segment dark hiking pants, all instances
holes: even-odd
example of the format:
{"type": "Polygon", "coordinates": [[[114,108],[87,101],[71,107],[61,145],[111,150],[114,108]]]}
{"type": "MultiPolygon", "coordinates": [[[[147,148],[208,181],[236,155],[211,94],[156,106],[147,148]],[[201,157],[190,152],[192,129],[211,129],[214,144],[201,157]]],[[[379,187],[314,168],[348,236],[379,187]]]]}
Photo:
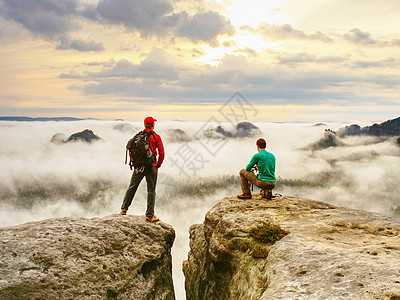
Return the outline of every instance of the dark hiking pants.
{"type": "Polygon", "coordinates": [[[150,218],[154,216],[155,199],[156,191],[155,193],[158,171],[158,166],[153,166],[151,167],[146,167],[143,172],[139,172],[135,169],[133,172],[129,186],[125,194],[121,208],[127,210],[131,204],[140,183],[144,177],[146,177],[147,187],[147,204],[146,217],[150,217],[150,218]]]}
{"type": "Polygon", "coordinates": [[[276,183],[274,182],[261,181],[255,174],[251,172],[244,169],[243,169],[239,172],[241,183],[242,192],[245,194],[251,194],[249,184],[249,182],[253,184],[259,188],[266,190],[271,190],[276,187],[276,183]]]}

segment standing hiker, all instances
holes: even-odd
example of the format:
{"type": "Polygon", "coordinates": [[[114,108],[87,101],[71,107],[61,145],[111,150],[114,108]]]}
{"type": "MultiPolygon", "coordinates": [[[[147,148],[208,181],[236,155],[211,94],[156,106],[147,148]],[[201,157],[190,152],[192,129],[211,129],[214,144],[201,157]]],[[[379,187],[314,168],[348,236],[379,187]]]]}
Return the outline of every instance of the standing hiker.
{"type": "Polygon", "coordinates": [[[154,213],[156,191],[156,186],[158,171],[162,164],[165,156],[163,144],[160,136],[153,131],[157,120],[151,117],[146,117],[144,120],[145,129],[137,134],[132,139],[128,141],[127,149],[129,150],[130,160],[130,166],[134,168],[129,186],[125,194],[121,208],[120,215],[126,215],[128,209],[142,179],[146,176],[147,188],[147,204],[146,217],[145,221],[151,223],[159,220],[154,213]],[[144,150],[140,150],[141,146],[144,150]]]}
{"type": "Polygon", "coordinates": [[[240,199],[251,199],[252,197],[251,192],[249,186],[249,182],[260,188],[261,188],[261,194],[268,199],[272,199],[272,189],[276,186],[275,169],[276,161],[275,156],[271,153],[265,150],[266,146],[266,142],[263,138],[259,138],[256,142],[258,153],[253,156],[251,160],[246,167],[246,169],[242,169],[239,173],[240,176],[241,186],[243,194],[236,196],[240,199]],[[251,172],[251,171],[254,166],[258,169],[258,176],[251,172]]]}

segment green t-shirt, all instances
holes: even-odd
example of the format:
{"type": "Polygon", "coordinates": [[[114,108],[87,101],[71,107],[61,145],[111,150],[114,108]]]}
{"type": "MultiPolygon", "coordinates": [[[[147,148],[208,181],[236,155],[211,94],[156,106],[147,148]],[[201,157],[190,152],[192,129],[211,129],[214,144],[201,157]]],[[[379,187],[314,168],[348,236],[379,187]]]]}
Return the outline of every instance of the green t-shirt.
{"type": "Polygon", "coordinates": [[[275,173],[275,169],[276,161],[275,156],[271,153],[268,152],[264,149],[263,149],[254,155],[249,163],[246,167],[247,172],[248,171],[252,171],[251,170],[254,165],[257,165],[259,173],[258,174],[258,178],[263,181],[274,182],[276,182],[275,173]]]}

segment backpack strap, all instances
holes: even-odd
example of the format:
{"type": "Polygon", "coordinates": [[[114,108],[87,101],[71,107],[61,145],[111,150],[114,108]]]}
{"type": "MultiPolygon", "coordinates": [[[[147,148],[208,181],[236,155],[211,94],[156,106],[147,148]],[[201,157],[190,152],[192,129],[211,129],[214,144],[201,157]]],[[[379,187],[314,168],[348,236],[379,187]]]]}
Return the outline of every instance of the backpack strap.
{"type": "Polygon", "coordinates": [[[153,131],[149,131],[148,134],[148,138],[152,135],[155,140],[156,140],[155,132],[153,131]]]}

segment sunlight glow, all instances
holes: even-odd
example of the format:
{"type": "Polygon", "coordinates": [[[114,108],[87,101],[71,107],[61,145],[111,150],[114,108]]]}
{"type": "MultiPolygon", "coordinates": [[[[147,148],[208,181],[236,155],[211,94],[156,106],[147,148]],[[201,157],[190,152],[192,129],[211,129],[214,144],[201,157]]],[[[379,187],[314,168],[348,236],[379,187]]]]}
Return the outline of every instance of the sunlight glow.
{"type": "Polygon", "coordinates": [[[231,6],[228,7],[228,11],[227,15],[230,19],[232,23],[236,26],[248,25],[254,27],[258,27],[259,24],[263,22],[271,23],[282,24],[289,22],[288,16],[280,12],[279,8],[286,0],[271,0],[267,1],[263,0],[250,0],[246,1],[238,0],[231,0],[231,6]]]}

